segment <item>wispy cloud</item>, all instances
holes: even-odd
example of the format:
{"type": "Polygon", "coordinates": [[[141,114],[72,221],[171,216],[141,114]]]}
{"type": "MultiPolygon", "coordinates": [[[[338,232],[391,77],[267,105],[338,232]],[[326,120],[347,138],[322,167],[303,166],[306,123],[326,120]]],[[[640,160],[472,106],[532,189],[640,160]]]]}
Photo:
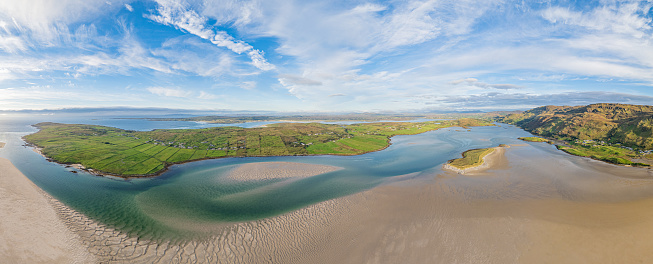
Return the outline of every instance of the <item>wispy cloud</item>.
{"type": "Polygon", "coordinates": [[[473,95],[447,96],[436,96],[429,98],[424,98],[427,105],[435,105],[441,108],[446,108],[450,110],[457,109],[489,110],[512,109],[526,109],[546,105],[583,105],[602,102],[609,103],[618,103],[645,104],[649,105],[653,104],[653,97],[621,93],[607,92],[595,91],[597,92],[572,92],[552,94],[507,93],[488,93],[473,95]]]}
{"type": "Polygon", "coordinates": [[[506,90],[515,89],[519,89],[523,88],[522,86],[511,84],[490,84],[482,82],[481,83],[478,79],[472,78],[464,78],[466,79],[462,79],[456,80],[451,82],[451,84],[456,85],[462,84],[475,87],[487,89],[497,89],[506,90]]]}
{"type": "Polygon", "coordinates": [[[205,100],[213,100],[220,98],[217,95],[201,90],[198,92],[187,90],[181,88],[161,87],[149,87],[145,89],[152,94],[165,97],[184,98],[193,98],[205,100]]]}
{"type": "Polygon", "coordinates": [[[213,31],[207,23],[207,19],[201,16],[193,10],[191,10],[182,2],[166,0],[158,0],[157,14],[148,15],[147,17],[156,22],[166,25],[171,25],[175,27],[207,40],[220,47],[224,47],[238,54],[246,53],[250,58],[255,67],[265,71],[273,70],[275,66],[269,63],[263,56],[263,52],[254,48],[250,45],[241,40],[237,40],[231,36],[226,32],[218,30],[213,31]]]}
{"type": "MultiPolygon", "coordinates": [[[[448,0],[365,1],[205,0],[156,0],[152,2],[89,0],[24,0],[0,4],[0,89],[36,90],[41,96],[26,104],[72,104],[52,91],[73,96],[102,96],[122,105],[114,90],[123,87],[133,98],[155,104],[149,97],[179,107],[213,107],[219,103],[223,107],[325,110],[417,109],[439,105],[445,107],[521,107],[519,99],[526,105],[592,102],[591,96],[607,101],[646,102],[653,92],[653,4],[649,1],[599,1],[590,5],[576,1],[448,0]]],[[[4,90],[3,95],[15,98],[0,105],[30,100],[27,94],[4,90]]]]}
{"type": "Polygon", "coordinates": [[[171,97],[186,98],[190,97],[194,94],[190,91],[187,91],[177,88],[153,87],[150,87],[146,89],[146,90],[153,94],[161,96],[171,97]]]}

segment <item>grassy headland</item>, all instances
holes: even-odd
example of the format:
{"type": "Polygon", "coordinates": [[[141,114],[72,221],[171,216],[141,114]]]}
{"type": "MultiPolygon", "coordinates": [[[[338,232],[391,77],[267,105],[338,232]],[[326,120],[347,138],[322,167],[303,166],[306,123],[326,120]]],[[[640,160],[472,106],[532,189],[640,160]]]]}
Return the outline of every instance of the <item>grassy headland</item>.
{"type": "Polygon", "coordinates": [[[456,126],[466,127],[491,125],[491,123],[475,119],[461,119],[418,123],[404,122],[388,122],[342,125],[311,123],[291,123],[275,124],[256,128],[222,127],[199,129],[170,129],[141,132],[102,126],[73,124],[41,123],[35,125],[40,131],[24,137],[25,141],[41,149],[42,154],[56,162],[67,164],[81,164],[86,168],[100,173],[125,177],[148,176],[156,175],[172,164],[204,159],[228,157],[303,155],[356,155],[383,149],[389,146],[389,138],[396,135],[412,135],[447,127],[456,126]]]}
{"type": "Polygon", "coordinates": [[[570,154],[592,158],[616,164],[646,166],[653,164],[653,155],[651,155],[653,148],[653,106],[617,104],[593,104],[585,106],[543,106],[521,113],[517,113],[495,118],[496,121],[516,125],[534,134],[560,140],[566,143],[557,147],[570,154]]]}

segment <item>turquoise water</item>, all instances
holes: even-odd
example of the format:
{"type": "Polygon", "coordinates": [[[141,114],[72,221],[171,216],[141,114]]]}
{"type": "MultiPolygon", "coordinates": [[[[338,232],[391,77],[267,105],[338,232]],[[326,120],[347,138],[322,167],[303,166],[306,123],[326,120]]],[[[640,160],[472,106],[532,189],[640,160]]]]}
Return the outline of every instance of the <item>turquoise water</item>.
{"type": "MultiPolygon", "coordinates": [[[[125,180],[94,176],[84,173],[71,173],[69,168],[47,161],[29,148],[21,146],[20,136],[37,131],[28,125],[48,119],[42,117],[0,120],[0,141],[9,143],[4,149],[0,149],[0,156],[7,158],[37,185],[69,206],[101,222],[140,237],[154,239],[167,239],[206,235],[206,231],[192,229],[193,223],[202,224],[253,220],[273,216],[301,208],[311,204],[363,191],[383,183],[393,181],[396,177],[409,174],[413,177],[424,177],[439,172],[442,164],[468,149],[490,147],[505,144],[518,143],[517,137],[531,134],[512,126],[480,127],[470,129],[448,128],[416,135],[392,137],[392,146],[384,150],[357,156],[260,157],[252,158],[229,158],[200,161],[172,166],[169,171],[155,178],[125,180]],[[274,180],[240,183],[225,179],[226,172],[240,164],[272,161],[295,162],[337,166],[345,169],[312,177],[292,181],[274,180]]],[[[90,123],[136,130],[147,130],[159,128],[198,128],[206,124],[190,122],[165,122],[157,121],[108,119],[76,119],[54,120],[59,122],[90,123]]]]}

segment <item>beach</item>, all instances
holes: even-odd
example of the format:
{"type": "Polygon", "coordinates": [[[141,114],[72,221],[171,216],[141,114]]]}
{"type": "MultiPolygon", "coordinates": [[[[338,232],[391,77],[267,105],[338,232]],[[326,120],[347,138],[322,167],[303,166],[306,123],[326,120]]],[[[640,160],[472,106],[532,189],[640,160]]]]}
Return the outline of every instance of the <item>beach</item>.
{"type": "Polygon", "coordinates": [[[67,228],[45,194],[6,159],[0,157],[0,210],[2,217],[0,224],[0,258],[5,263],[85,263],[94,262],[94,257],[85,250],[79,237],[67,228]]]}
{"type": "MultiPolygon", "coordinates": [[[[615,166],[555,152],[544,155],[530,145],[519,145],[489,158],[482,177],[465,177],[452,173],[437,173],[420,179],[402,178],[363,192],[322,202],[281,215],[255,221],[232,223],[193,223],[198,230],[211,230],[212,236],[175,242],[137,239],[98,223],[54,200],[49,202],[24,176],[16,177],[26,191],[45,203],[24,205],[19,208],[39,206],[39,210],[30,211],[33,223],[19,227],[29,231],[30,240],[18,233],[14,234],[21,249],[3,247],[0,255],[23,262],[26,250],[39,251],[48,247],[34,247],[27,242],[48,240],[34,239],[45,234],[36,228],[45,218],[35,214],[49,211],[51,218],[45,222],[57,224],[47,230],[59,232],[49,238],[69,247],[51,247],[50,252],[30,253],[28,257],[42,256],[37,262],[71,262],[45,256],[86,256],[83,262],[118,263],[402,263],[628,263],[645,262],[652,258],[653,213],[650,209],[653,205],[650,191],[653,187],[653,178],[649,170],[615,166]],[[86,251],[72,254],[71,249],[86,251]]],[[[280,169],[289,166],[299,169],[304,165],[310,171],[314,164],[265,162],[253,165],[245,164],[235,168],[242,175],[268,169],[273,172],[261,179],[298,177],[294,170],[280,169]]],[[[14,208],[15,201],[4,199],[7,191],[3,190],[3,207],[14,208]]],[[[2,169],[3,182],[8,170],[2,169]]]]}

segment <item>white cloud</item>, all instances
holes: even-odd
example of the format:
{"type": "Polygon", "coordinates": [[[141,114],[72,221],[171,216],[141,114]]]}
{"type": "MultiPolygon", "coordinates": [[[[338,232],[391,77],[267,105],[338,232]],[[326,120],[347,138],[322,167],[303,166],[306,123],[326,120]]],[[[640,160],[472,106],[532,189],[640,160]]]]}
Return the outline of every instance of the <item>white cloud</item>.
{"type": "Polygon", "coordinates": [[[0,20],[8,21],[12,21],[12,28],[22,35],[29,35],[29,37],[44,45],[51,45],[62,40],[59,38],[64,37],[68,31],[68,25],[70,24],[95,18],[102,14],[115,12],[122,7],[122,3],[130,0],[117,0],[112,2],[120,5],[109,5],[103,0],[61,0],[57,1],[41,0],[22,0],[18,1],[3,1],[0,5],[0,20]]]}
{"type": "Polygon", "coordinates": [[[134,10],[132,6],[128,4],[124,4],[125,8],[130,12],[133,12],[134,10]]]}
{"type": "Polygon", "coordinates": [[[609,92],[596,91],[592,92],[576,92],[554,93],[537,94],[529,93],[492,93],[457,95],[429,96],[418,98],[427,104],[437,105],[437,108],[449,110],[454,109],[484,110],[523,109],[533,108],[544,105],[585,105],[595,103],[619,103],[642,104],[653,104],[653,97],[633,94],[609,92]]]}
{"type": "Polygon", "coordinates": [[[150,87],[146,89],[146,90],[153,94],[161,96],[171,97],[186,98],[193,96],[193,92],[184,90],[177,88],[152,87],[150,87]]]}
{"type": "Polygon", "coordinates": [[[322,82],[314,80],[313,80],[299,76],[292,75],[286,74],[284,74],[279,76],[279,80],[284,86],[295,85],[316,86],[322,85],[322,82]]]}
{"type": "Polygon", "coordinates": [[[263,52],[255,49],[250,45],[240,40],[235,39],[227,33],[219,30],[213,31],[207,24],[207,19],[199,15],[196,11],[188,9],[188,7],[181,2],[165,0],[157,0],[158,6],[157,10],[158,14],[153,14],[146,17],[161,24],[170,25],[207,40],[220,47],[224,47],[238,54],[247,53],[255,67],[265,71],[275,69],[275,66],[267,62],[263,56],[263,52]]]}
{"type": "Polygon", "coordinates": [[[205,92],[206,91],[200,91],[199,96],[197,96],[198,99],[211,100],[218,99],[219,97],[213,94],[205,92]]]}
{"type": "Polygon", "coordinates": [[[461,79],[455,80],[451,82],[450,83],[454,85],[458,85],[463,83],[468,86],[471,86],[486,89],[498,89],[502,90],[519,89],[524,87],[520,87],[522,86],[511,84],[490,84],[482,82],[475,78],[464,78],[466,79],[461,79]]]}
{"type": "Polygon", "coordinates": [[[255,81],[245,81],[240,84],[239,87],[246,90],[254,90],[256,88],[257,84],[255,81]]]}
{"type": "Polygon", "coordinates": [[[631,35],[639,38],[649,35],[645,32],[651,29],[651,17],[643,17],[637,13],[642,13],[646,14],[651,8],[651,3],[637,2],[624,3],[614,4],[601,6],[594,9],[590,12],[581,12],[573,11],[567,8],[557,7],[553,7],[546,9],[542,12],[542,17],[551,22],[583,27],[593,31],[599,31],[604,32],[608,31],[631,35]]]}
{"type": "Polygon", "coordinates": [[[21,38],[13,36],[2,36],[0,33],[0,49],[5,51],[6,52],[11,53],[15,53],[19,51],[26,51],[27,47],[23,40],[21,38]]]}

